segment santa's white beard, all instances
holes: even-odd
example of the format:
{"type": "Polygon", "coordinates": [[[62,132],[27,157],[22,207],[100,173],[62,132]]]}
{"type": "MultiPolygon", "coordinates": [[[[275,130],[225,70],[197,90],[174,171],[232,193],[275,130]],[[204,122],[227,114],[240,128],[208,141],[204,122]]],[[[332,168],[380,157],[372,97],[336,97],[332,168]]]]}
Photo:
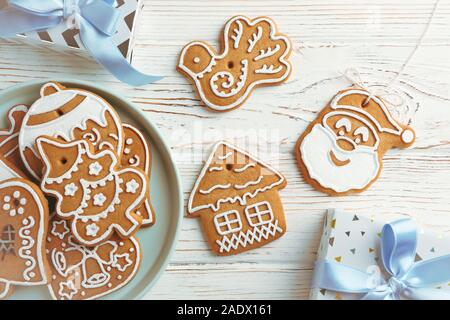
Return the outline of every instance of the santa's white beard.
{"type": "Polygon", "coordinates": [[[316,124],[311,131],[303,140],[300,147],[301,155],[304,164],[311,178],[317,181],[322,187],[334,190],[336,192],[345,192],[354,189],[364,189],[377,175],[380,168],[377,152],[366,148],[358,147],[352,151],[347,151],[343,150],[337,146],[335,134],[320,124],[316,124]],[[331,150],[339,161],[349,161],[351,162],[343,166],[336,166],[331,159],[330,154],[331,150]]]}

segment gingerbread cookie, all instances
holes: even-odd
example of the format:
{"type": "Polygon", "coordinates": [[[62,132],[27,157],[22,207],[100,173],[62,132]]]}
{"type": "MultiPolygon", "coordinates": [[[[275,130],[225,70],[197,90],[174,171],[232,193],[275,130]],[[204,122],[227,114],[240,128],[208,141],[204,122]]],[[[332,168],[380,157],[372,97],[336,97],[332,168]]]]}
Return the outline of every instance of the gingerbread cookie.
{"type": "Polygon", "coordinates": [[[19,132],[22,125],[23,120],[29,108],[25,105],[17,105],[12,107],[7,114],[8,125],[7,129],[0,130],[0,153],[4,158],[10,162],[15,164],[22,172],[26,172],[26,168],[24,166],[20,155],[18,143],[19,136],[19,132]]]}
{"type": "Polygon", "coordinates": [[[28,180],[22,179],[20,174],[4,159],[0,159],[0,176],[2,180],[0,184],[0,299],[9,296],[15,286],[34,286],[47,284],[49,268],[45,253],[45,239],[47,231],[48,217],[48,208],[46,199],[39,188],[28,180]]]}
{"type": "Polygon", "coordinates": [[[190,195],[188,203],[188,212],[190,216],[200,216],[207,239],[213,251],[219,255],[230,255],[239,253],[262,246],[282,236],[286,231],[286,224],[283,206],[278,191],[287,185],[286,179],[277,171],[243,151],[225,142],[220,142],[214,148],[212,153],[201,172],[190,195]]]}
{"type": "Polygon", "coordinates": [[[41,184],[42,191],[56,199],[56,206],[55,211],[58,216],[70,220],[70,228],[77,242],[86,246],[95,246],[109,239],[115,232],[123,238],[130,237],[140,226],[142,220],[134,211],[142,204],[147,193],[147,177],[144,172],[137,168],[127,167],[121,168],[117,155],[111,150],[104,150],[94,153],[88,142],[84,140],[78,140],[70,142],[64,142],[54,138],[46,137],[40,137],[36,141],[38,152],[44,164],[44,172],[41,184]]]}
{"type": "MultiPolygon", "coordinates": [[[[129,166],[138,168],[145,172],[148,178],[148,184],[150,187],[151,167],[151,152],[150,147],[143,135],[138,129],[131,125],[127,124],[123,124],[125,141],[123,154],[121,158],[122,166],[124,167],[129,166]]],[[[142,226],[152,226],[155,222],[154,211],[150,201],[150,195],[148,192],[143,205],[136,209],[136,214],[142,217],[142,226]]]]}
{"type": "Polygon", "coordinates": [[[410,127],[398,123],[391,115],[383,101],[364,90],[351,88],[337,94],[329,104],[309,126],[299,139],[296,145],[296,154],[299,168],[306,181],[318,190],[335,196],[362,192],[370,186],[378,177],[381,171],[383,155],[391,148],[406,148],[412,145],[415,139],[415,133],[410,127]]]}
{"type": "Polygon", "coordinates": [[[21,156],[26,168],[34,178],[39,179],[42,173],[42,162],[36,149],[35,142],[38,137],[45,135],[60,138],[67,142],[82,139],[89,141],[97,150],[111,149],[121,156],[123,147],[123,132],[120,118],[110,104],[96,94],[81,89],[67,88],[57,83],[49,82],[42,87],[39,98],[30,108],[23,121],[19,136],[19,145],[21,156]]]}
{"type": "Polygon", "coordinates": [[[115,235],[109,240],[93,248],[83,246],[77,243],[71,234],[68,222],[55,216],[50,223],[49,234],[47,238],[47,254],[52,270],[51,281],[48,286],[52,297],[57,300],[85,300],[99,298],[115,291],[129,283],[136,273],[139,267],[141,259],[141,249],[137,238],[122,239],[115,235]]]}
{"type": "Polygon", "coordinates": [[[288,61],[291,50],[291,44],[287,37],[277,32],[276,24],[268,17],[260,17],[252,20],[243,16],[233,17],[225,26],[223,39],[221,41],[221,53],[219,54],[207,43],[199,41],[188,44],[182,51],[177,69],[194,83],[201,99],[207,106],[217,111],[229,111],[242,105],[255,87],[281,84],[286,81],[291,72],[291,65],[288,61]]]}

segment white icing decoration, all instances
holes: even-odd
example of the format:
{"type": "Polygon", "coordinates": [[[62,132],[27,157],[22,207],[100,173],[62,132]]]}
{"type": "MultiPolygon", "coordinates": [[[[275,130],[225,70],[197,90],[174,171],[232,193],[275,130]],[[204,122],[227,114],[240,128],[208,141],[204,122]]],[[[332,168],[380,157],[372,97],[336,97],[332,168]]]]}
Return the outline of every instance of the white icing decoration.
{"type": "Polygon", "coordinates": [[[78,189],[74,182],[70,183],[65,186],[65,190],[64,194],[65,196],[69,196],[73,197],[77,191],[78,189]]]}
{"type": "Polygon", "coordinates": [[[36,258],[32,256],[33,255],[25,253],[35,246],[35,241],[32,236],[25,234],[25,231],[31,229],[35,226],[35,222],[34,217],[30,216],[23,220],[23,227],[20,228],[18,233],[21,238],[25,240],[22,241],[23,246],[18,250],[18,256],[26,261],[27,268],[23,272],[23,277],[26,281],[30,281],[33,277],[32,272],[36,266],[37,263],[36,258]]]}
{"type": "Polygon", "coordinates": [[[26,205],[27,201],[25,197],[20,197],[20,192],[16,190],[15,192],[14,190],[12,197],[16,200],[12,200],[11,196],[5,196],[2,203],[1,207],[4,211],[8,211],[9,216],[14,217],[18,214],[21,215],[23,214],[25,210],[23,206],[26,205]]]}
{"type": "Polygon", "coordinates": [[[216,229],[217,232],[221,235],[225,235],[236,232],[240,231],[242,228],[242,224],[239,212],[236,210],[232,210],[230,211],[224,212],[214,216],[214,222],[216,229]],[[235,226],[233,228],[233,225],[237,225],[235,226]]]}
{"type": "MultiPolygon", "coordinates": [[[[222,203],[232,203],[239,202],[242,206],[246,205],[248,199],[251,199],[260,193],[268,191],[277,186],[281,185],[285,182],[285,178],[276,170],[262,161],[258,160],[243,150],[234,146],[233,146],[226,142],[218,142],[213,148],[212,152],[195,183],[193,190],[190,195],[188,202],[188,213],[191,214],[203,209],[209,208],[216,212],[219,210],[222,203]],[[242,154],[252,161],[261,165],[278,177],[278,179],[272,184],[257,189],[252,192],[246,192],[241,196],[238,195],[233,197],[221,198],[215,203],[210,203],[194,207],[193,203],[195,195],[199,190],[200,183],[208,171],[209,168],[219,147],[222,147],[225,146],[242,154]]],[[[225,155],[225,158],[232,156],[233,152],[230,152],[225,155]]],[[[218,157],[221,161],[224,157],[218,157]]]]}
{"type": "Polygon", "coordinates": [[[275,74],[281,71],[284,68],[280,65],[279,67],[275,68],[274,65],[267,66],[265,63],[260,69],[255,70],[255,73],[258,74],[275,74]]]}
{"type": "Polygon", "coordinates": [[[363,142],[367,142],[369,138],[369,132],[367,128],[365,127],[360,127],[356,129],[353,134],[355,136],[361,135],[361,136],[363,142]]]}
{"type": "Polygon", "coordinates": [[[320,124],[316,124],[311,131],[303,140],[300,146],[301,157],[310,177],[318,182],[322,187],[331,189],[337,192],[345,192],[354,189],[362,189],[375,179],[380,169],[378,155],[375,149],[371,147],[362,146],[358,146],[352,151],[346,151],[341,149],[337,144],[336,137],[330,129],[320,124]],[[347,164],[342,166],[336,166],[332,161],[330,157],[330,151],[340,162],[351,161],[347,164]]]}
{"type": "Polygon", "coordinates": [[[134,194],[138,190],[140,186],[135,179],[132,179],[132,180],[126,183],[126,192],[134,194]]]}
{"type": "Polygon", "coordinates": [[[86,226],[86,234],[87,236],[96,237],[98,232],[100,228],[94,223],[92,223],[86,226]]]}
{"type": "Polygon", "coordinates": [[[249,163],[244,166],[240,168],[236,168],[235,167],[234,172],[239,173],[241,173],[245,171],[250,168],[252,168],[256,166],[256,163],[249,163]]]}
{"type": "Polygon", "coordinates": [[[352,125],[349,119],[347,118],[340,118],[335,124],[335,128],[337,129],[341,129],[339,128],[344,127],[346,132],[350,132],[352,125]]]}
{"type": "Polygon", "coordinates": [[[245,247],[254,243],[255,242],[260,242],[268,239],[275,236],[277,232],[282,233],[283,232],[282,228],[278,226],[278,219],[274,223],[270,222],[269,224],[256,227],[245,232],[241,231],[238,233],[234,233],[230,236],[223,236],[221,240],[216,240],[217,245],[218,244],[220,252],[230,252],[231,250],[235,250],[239,248],[239,246],[245,247]]]}
{"type": "Polygon", "coordinates": [[[252,52],[257,43],[261,38],[263,33],[263,29],[260,25],[259,27],[258,25],[257,30],[248,41],[249,45],[247,52],[250,53],[252,52]]]}
{"type": "Polygon", "coordinates": [[[61,298],[66,298],[70,300],[77,294],[78,290],[75,286],[72,279],[71,281],[71,279],[66,282],[61,282],[59,285],[59,289],[58,293],[61,298]]]}
{"type": "Polygon", "coordinates": [[[286,46],[286,50],[280,57],[278,61],[286,67],[286,72],[278,78],[266,78],[255,81],[249,84],[241,97],[231,104],[225,106],[217,105],[213,102],[209,100],[202,87],[200,81],[206,73],[210,73],[213,67],[217,64],[216,60],[220,60],[226,58],[229,54],[229,46],[228,41],[225,41],[225,46],[223,52],[220,56],[216,56],[210,47],[201,42],[194,42],[184,48],[180,56],[178,67],[192,78],[199,92],[202,101],[210,108],[221,111],[232,109],[242,103],[248,96],[254,87],[264,84],[278,83],[284,81],[289,75],[291,71],[291,66],[287,59],[291,49],[291,44],[287,37],[280,35],[276,36],[277,29],[273,21],[266,18],[260,18],[256,19],[252,22],[247,18],[243,16],[239,16],[232,19],[225,25],[224,32],[224,39],[228,39],[232,23],[244,20],[250,26],[254,26],[262,21],[267,22],[270,26],[270,39],[274,41],[282,40],[286,46]],[[194,73],[187,67],[183,63],[187,51],[191,47],[196,45],[204,47],[208,52],[212,58],[210,63],[206,69],[198,73],[194,73]]]}
{"type": "Polygon", "coordinates": [[[115,254],[113,258],[113,261],[112,266],[122,272],[126,271],[127,268],[132,265],[133,261],[129,258],[129,254],[128,253],[124,253],[122,254],[115,254]],[[120,260],[123,260],[124,263],[122,264],[121,265],[120,260]]]}
{"type": "Polygon", "coordinates": [[[57,237],[62,240],[70,231],[65,220],[60,220],[62,221],[54,221],[52,226],[51,233],[53,235],[57,237]],[[62,232],[58,230],[62,228],[62,232]]]}
{"type": "Polygon", "coordinates": [[[221,166],[217,167],[213,167],[209,168],[209,172],[219,171],[223,171],[223,167],[219,167],[221,166]]]}
{"type": "Polygon", "coordinates": [[[89,165],[89,175],[96,176],[98,176],[102,170],[103,168],[99,162],[95,162],[89,165]]]}
{"type": "Polygon", "coordinates": [[[269,47],[265,50],[260,50],[260,54],[254,58],[254,61],[258,61],[272,56],[276,53],[281,49],[281,46],[278,44],[277,43],[274,49],[273,49],[270,47],[269,47]]]}
{"type": "Polygon", "coordinates": [[[229,37],[234,40],[233,48],[234,46],[234,49],[238,49],[240,41],[242,37],[243,33],[243,28],[242,23],[238,20],[236,20],[236,23],[238,27],[233,29],[233,33],[235,33],[229,37]]]}
{"type": "Polygon", "coordinates": [[[221,185],[222,184],[218,184],[216,185],[215,185],[206,190],[204,190],[200,189],[199,192],[204,195],[209,194],[215,190],[218,189],[227,189],[231,187],[231,184],[221,185]]]}
{"type": "Polygon", "coordinates": [[[84,131],[87,129],[87,121],[91,120],[101,127],[114,126],[117,130],[118,135],[116,152],[122,150],[123,139],[121,127],[121,121],[115,112],[107,102],[96,95],[88,92],[74,89],[66,90],[62,90],[55,88],[58,92],[47,96],[43,96],[32,105],[24,118],[22,127],[19,134],[19,148],[24,165],[33,177],[39,179],[39,173],[35,173],[29,164],[24,152],[29,148],[39,158],[39,154],[34,146],[37,138],[44,135],[55,137],[60,137],[67,141],[73,141],[75,138],[73,134],[76,128],[80,129],[84,131]],[[86,98],[75,108],[71,111],[52,120],[38,125],[28,125],[31,116],[40,114],[58,109],[77,96],[82,96],[86,98]],[[107,123],[106,116],[106,112],[113,119],[114,123],[107,123]]]}
{"type": "Polygon", "coordinates": [[[103,193],[99,193],[94,196],[94,200],[93,202],[95,206],[103,206],[104,202],[108,199],[106,197],[103,193]]]}
{"type": "Polygon", "coordinates": [[[247,81],[248,75],[248,61],[244,59],[241,62],[242,67],[241,70],[241,74],[238,81],[235,81],[233,74],[227,71],[222,71],[215,74],[211,77],[210,82],[211,89],[215,95],[222,98],[226,98],[231,97],[237,94],[244,88],[247,81]],[[222,79],[226,78],[227,81],[222,82],[221,88],[215,83],[222,79]],[[226,92],[227,89],[230,92],[226,92]]]}
{"type": "Polygon", "coordinates": [[[404,130],[401,136],[403,142],[408,144],[414,141],[414,139],[415,135],[414,135],[413,131],[409,130],[404,130]]]}
{"type": "Polygon", "coordinates": [[[257,180],[253,181],[249,181],[243,185],[239,185],[239,184],[234,185],[234,188],[238,190],[245,189],[250,186],[258,185],[263,179],[264,178],[263,176],[259,176],[257,180]]]}
{"type": "Polygon", "coordinates": [[[268,201],[262,201],[257,203],[256,203],[246,207],[245,212],[249,225],[253,227],[257,227],[263,225],[268,224],[273,221],[274,217],[272,207],[268,201]],[[264,219],[265,215],[269,217],[269,219],[264,219]],[[254,222],[254,218],[258,219],[256,223],[254,222]]]}

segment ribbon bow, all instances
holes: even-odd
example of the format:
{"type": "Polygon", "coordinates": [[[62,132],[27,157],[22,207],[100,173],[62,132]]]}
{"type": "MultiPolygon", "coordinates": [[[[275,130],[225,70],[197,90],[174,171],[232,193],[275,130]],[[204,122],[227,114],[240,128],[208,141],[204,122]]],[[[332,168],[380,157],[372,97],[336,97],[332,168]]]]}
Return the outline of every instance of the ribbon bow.
{"type": "Polygon", "coordinates": [[[410,218],[398,220],[383,226],[381,240],[381,259],[383,268],[390,277],[387,281],[378,274],[373,274],[366,272],[328,260],[320,260],[316,262],[316,267],[313,279],[313,287],[347,293],[358,293],[363,294],[362,300],[397,300],[401,298],[426,300],[437,299],[450,299],[450,294],[442,290],[437,290],[434,286],[450,281],[450,255],[443,256],[427,260],[415,262],[417,239],[416,224],[410,218]]]}
{"type": "Polygon", "coordinates": [[[131,66],[111,40],[111,36],[117,32],[117,26],[121,17],[119,12],[114,6],[115,0],[9,0],[9,7],[0,11],[0,37],[10,38],[22,33],[46,30],[57,26],[64,20],[68,22],[73,19],[72,23],[80,30],[80,38],[87,51],[101,64],[120,80],[133,86],[141,86],[162,79],[162,77],[146,75],[138,71],[131,66]]]}

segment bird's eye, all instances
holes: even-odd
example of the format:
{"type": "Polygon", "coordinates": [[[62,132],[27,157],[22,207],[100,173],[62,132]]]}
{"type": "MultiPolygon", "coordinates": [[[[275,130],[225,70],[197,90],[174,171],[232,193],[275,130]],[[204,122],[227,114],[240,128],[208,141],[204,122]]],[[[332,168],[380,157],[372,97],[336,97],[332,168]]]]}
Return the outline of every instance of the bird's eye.
{"type": "Polygon", "coordinates": [[[193,62],[197,64],[200,62],[200,58],[198,57],[194,57],[193,62]]]}

